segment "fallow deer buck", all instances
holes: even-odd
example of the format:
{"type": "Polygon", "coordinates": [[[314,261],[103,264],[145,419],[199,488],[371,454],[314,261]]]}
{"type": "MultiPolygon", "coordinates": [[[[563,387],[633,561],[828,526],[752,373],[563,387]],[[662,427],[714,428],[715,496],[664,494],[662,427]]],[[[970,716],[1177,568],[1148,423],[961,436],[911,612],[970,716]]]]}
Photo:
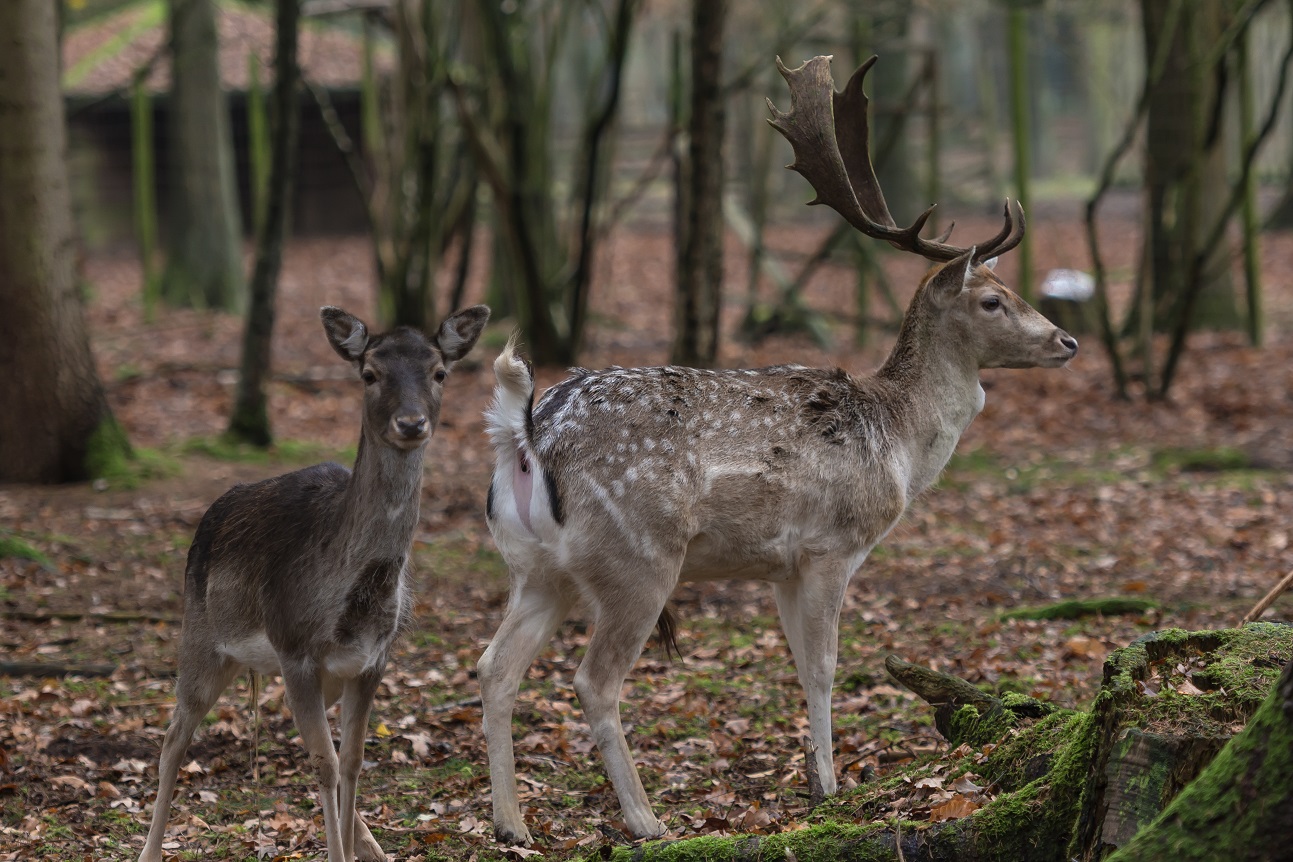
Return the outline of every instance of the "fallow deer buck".
{"type": "Polygon", "coordinates": [[[502,841],[530,843],[517,796],[511,722],[517,689],[534,657],[578,601],[584,603],[595,625],[573,685],[633,836],[658,836],[666,830],[650,807],[623,732],[618,708],[622,684],[657,622],[666,641],[673,626],[665,605],[679,581],[748,578],[771,580],[782,623],[806,698],[817,771],[827,794],[838,788],[832,758],[831,691],[836,664],[838,620],[847,585],[874,546],[893,528],[911,501],[935,480],[984,401],[979,370],[994,367],[1061,367],[1076,354],[1077,343],[1003,285],[983,261],[1017,246],[1025,229],[1022,210],[1015,219],[1007,202],[1003,230],[979,246],[959,247],[920,237],[929,209],[905,229],[895,225],[870,165],[863,80],[875,57],[858,70],[842,93],[834,92],[828,57],[818,57],[791,71],[776,61],[791,90],[791,112],[772,111],[771,124],[791,141],[798,170],[826,203],[864,234],[938,262],[916,291],[888,361],[870,377],[793,365],[727,372],[665,367],[577,371],[533,404],[534,376],[509,345],[495,363],[497,382],[487,424],[497,458],[490,495],[489,526],[511,571],[511,592],[503,621],[479,663],[496,835],[502,841]]]}
{"type": "Polygon", "coordinates": [[[355,809],[356,788],[372,701],[393,645],[410,611],[407,572],[411,543],[418,520],[425,447],[437,424],[445,375],[473,346],[489,316],[489,308],[477,305],[446,318],[432,339],[407,326],[373,335],[361,320],[333,306],[320,310],[324,329],[333,349],[355,367],[365,386],[361,431],[353,472],[337,464],[321,464],[252,484],[236,486],[218,498],[201,520],[188,555],[175,710],[161,748],[158,790],[152,822],[139,862],[159,862],[177,772],[194,730],[242,668],[283,676],[286,698],[319,783],[329,862],[387,859],[355,809]],[[326,710],[340,699],[340,759],[334,748],[326,710]]]}

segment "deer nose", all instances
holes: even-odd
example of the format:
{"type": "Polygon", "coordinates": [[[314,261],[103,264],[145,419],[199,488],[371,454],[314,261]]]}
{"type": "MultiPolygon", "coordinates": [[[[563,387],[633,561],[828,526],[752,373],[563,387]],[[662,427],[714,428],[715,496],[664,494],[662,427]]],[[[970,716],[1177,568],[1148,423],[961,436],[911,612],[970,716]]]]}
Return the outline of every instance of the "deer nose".
{"type": "Polygon", "coordinates": [[[427,419],[424,415],[415,414],[406,416],[398,416],[394,418],[395,429],[400,435],[408,439],[415,439],[424,435],[428,424],[427,419]]]}
{"type": "Polygon", "coordinates": [[[1060,339],[1061,345],[1075,354],[1078,348],[1078,343],[1076,339],[1066,333],[1061,335],[1060,339]]]}

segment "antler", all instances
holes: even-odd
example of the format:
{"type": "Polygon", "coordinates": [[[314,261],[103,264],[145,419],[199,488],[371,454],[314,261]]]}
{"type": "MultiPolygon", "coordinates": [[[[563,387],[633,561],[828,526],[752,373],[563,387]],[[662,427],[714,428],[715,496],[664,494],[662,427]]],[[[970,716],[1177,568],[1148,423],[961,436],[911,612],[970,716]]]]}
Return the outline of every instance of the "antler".
{"type": "MultiPolygon", "coordinates": [[[[826,204],[842,215],[850,224],[865,235],[886,241],[898,249],[917,253],[929,259],[947,261],[963,255],[971,248],[946,244],[951,228],[936,240],[919,236],[935,207],[929,207],[906,228],[898,227],[888,208],[869,157],[868,100],[863,88],[865,75],[878,58],[873,55],[855,71],[842,93],[835,91],[830,70],[831,56],[817,56],[795,69],[787,69],[778,56],[776,66],[790,87],[791,111],[782,113],[767,99],[772,118],[768,122],[790,141],[796,158],[788,167],[804,175],[818,195],[809,204],[826,204]]],[[[974,261],[981,261],[1012,249],[1022,240],[1026,227],[1022,206],[1017,205],[1017,221],[1006,199],[1003,228],[995,237],[976,246],[974,261]]]]}

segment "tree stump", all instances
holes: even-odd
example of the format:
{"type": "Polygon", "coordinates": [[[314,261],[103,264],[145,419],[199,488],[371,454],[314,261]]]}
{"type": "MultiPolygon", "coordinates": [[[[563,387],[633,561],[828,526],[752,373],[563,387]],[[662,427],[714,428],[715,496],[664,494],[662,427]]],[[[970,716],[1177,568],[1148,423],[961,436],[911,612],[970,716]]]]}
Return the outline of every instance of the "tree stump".
{"type": "Polygon", "coordinates": [[[766,836],[711,837],[655,842],[613,851],[622,860],[756,859],[868,860],[893,862],[1099,860],[1118,848],[1127,848],[1125,859],[1179,861],[1171,848],[1186,835],[1203,849],[1179,860],[1293,858],[1293,793],[1293,669],[1286,671],[1280,691],[1272,691],[1282,666],[1293,663],[1293,626],[1256,622],[1241,629],[1193,633],[1173,629],[1148,635],[1113,653],[1105,663],[1102,686],[1089,711],[1073,711],[1015,694],[997,698],[959,679],[890,657],[885,665],[893,677],[936,707],[935,723],[961,758],[915,763],[817,806],[805,829],[766,836]],[[888,806],[893,797],[933,774],[937,765],[948,787],[972,771],[977,783],[996,791],[968,816],[949,820],[897,820],[888,806]],[[1236,823],[1244,824],[1245,846],[1263,848],[1231,855],[1215,842],[1236,823]],[[1214,761],[1220,779],[1194,781],[1214,761]],[[1253,834],[1281,826],[1263,845],[1253,834]],[[1271,805],[1250,802],[1270,788],[1271,805]],[[1237,736],[1251,718],[1251,731],[1237,736]]]}

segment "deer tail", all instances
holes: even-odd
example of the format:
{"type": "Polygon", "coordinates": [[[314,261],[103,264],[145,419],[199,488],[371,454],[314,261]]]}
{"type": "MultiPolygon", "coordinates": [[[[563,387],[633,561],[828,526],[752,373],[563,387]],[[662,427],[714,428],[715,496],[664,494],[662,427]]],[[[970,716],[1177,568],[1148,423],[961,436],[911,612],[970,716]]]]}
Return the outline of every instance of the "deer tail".
{"type": "Polygon", "coordinates": [[[518,333],[513,333],[503,350],[494,362],[496,381],[493,400],[485,413],[487,432],[499,458],[511,461],[519,447],[529,448],[532,425],[532,411],[535,388],[532,366],[516,352],[518,333]]]}

